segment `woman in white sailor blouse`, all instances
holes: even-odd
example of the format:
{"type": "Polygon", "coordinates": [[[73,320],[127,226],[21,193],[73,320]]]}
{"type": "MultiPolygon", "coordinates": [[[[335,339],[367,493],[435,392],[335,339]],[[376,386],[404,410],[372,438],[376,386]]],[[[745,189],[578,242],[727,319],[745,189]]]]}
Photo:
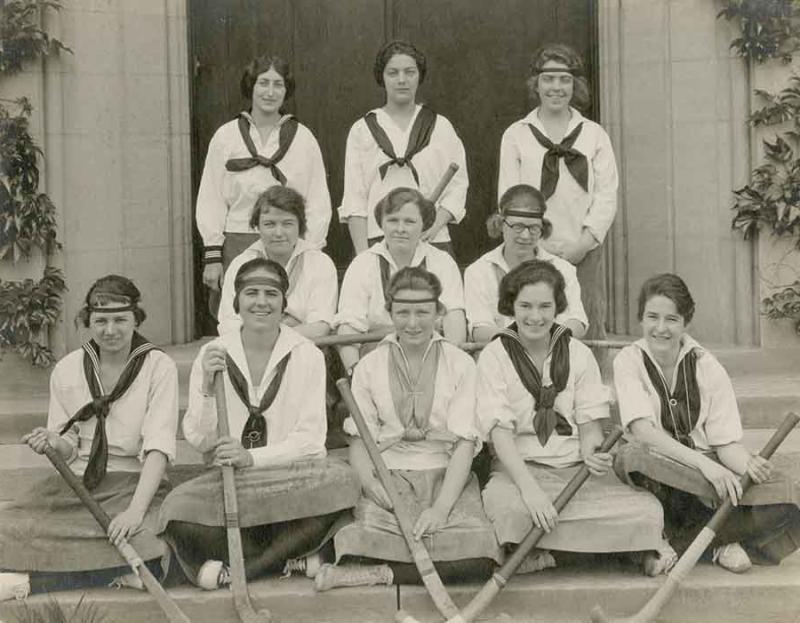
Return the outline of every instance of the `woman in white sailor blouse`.
{"type": "Polygon", "coordinates": [[[128,540],[159,577],[159,560],[166,551],[156,536],[157,509],[168,490],[164,468],[175,458],[178,417],[178,377],[175,362],[137,332],[146,315],[140,304],[141,293],[128,278],[110,274],[96,281],[89,290],[77,319],[89,332],[91,339],[57,363],[51,375],[47,428],[38,427],[22,438],[36,453],[43,453],[48,444],[66,460],[112,519],[106,534],[59,474],[55,474],[35,483],[29,492],[0,512],[0,568],[25,573],[0,573],[0,600],[39,593],[115,583],[143,588],[140,580],[121,564],[118,550],[108,542],[128,540]]]}
{"type": "Polygon", "coordinates": [[[339,212],[339,219],[347,222],[356,255],[384,236],[379,224],[372,216],[373,207],[392,189],[398,187],[416,187],[428,197],[452,162],[460,167],[437,203],[434,221],[427,224],[422,239],[452,254],[448,223],[460,223],[464,216],[468,181],[464,147],[450,122],[427,106],[417,103],[417,90],[426,77],[427,63],[424,54],[409,42],[396,40],[385,44],[377,54],[374,67],[375,81],[385,90],[385,105],[371,111],[353,124],[347,137],[343,197],[339,212]]]}
{"type": "MultiPolygon", "coordinates": [[[[204,266],[203,281],[212,291],[212,298],[218,298],[224,272],[231,260],[259,238],[249,225],[253,204],[263,191],[276,184],[293,187],[306,201],[307,242],[319,249],[325,245],[331,214],[331,206],[325,170],[319,145],[310,130],[291,115],[282,113],[283,104],[294,92],[295,84],[289,63],[277,56],[265,55],[253,59],[244,70],[241,81],[241,94],[250,105],[249,111],[244,111],[216,131],[209,144],[196,204],[196,223],[204,244],[204,266]]],[[[212,313],[216,314],[217,301],[212,301],[212,313]]]]}
{"type": "Polygon", "coordinates": [[[540,49],[533,57],[528,85],[531,97],[537,105],[528,115],[510,125],[502,137],[499,164],[498,197],[512,186],[522,183],[530,184],[542,192],[547,202],[547,214],[552,226],[552,234],[541,244],[549,253],[559,256],[576,266],[584,306],[589,322],[589,338],[604,337],[605,297],[602,270],[602,244],[616,213],[618,179],[615,159],[609,137],[600,125],[584,117],[577,109],[589,104],[589,93],[582,59],[571,47],[561,44],[549,44],[540,49]]]}
{"type": "MultiPolygon", "coordinates": [[[[289,279],[280,264],[265,258],[255,258],[242,265],[234,280],[234,310],[241,316],[241,330],[228,332],[203,347],[194,362],[190,376],[189,405],[182,425],[186,440],[208,458],[213,465],[234,465],[247,578],[282,569],[289,559],[305,554],[319,546],[341,511],[354,506],[360,491],[353,472],[343,461],[326,458],[325,366],[322,353],[307,339],[283,323],[289,279]],[[217,408],[213,390],[215,373],[223,374],[231,437],[217,436],[217,408]]],[[[226,531],[220,469],[212,469],[174,489],[162,505],[158,524],[187,579],[210,590],[228,584],[226,531]]]]}

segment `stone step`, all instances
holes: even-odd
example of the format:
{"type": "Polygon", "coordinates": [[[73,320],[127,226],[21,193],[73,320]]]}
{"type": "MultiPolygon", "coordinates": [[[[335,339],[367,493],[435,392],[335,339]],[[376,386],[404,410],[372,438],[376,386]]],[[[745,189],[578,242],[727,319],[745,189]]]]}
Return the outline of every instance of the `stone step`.
{"type": "MultiPolygon", "coordinates": [[[[663,582],[664,578],[646,578],[627,562],[595,561],[513,578],[478,621],[490,621],[502,615],[517,623],[550,623],[585,622],[592,607],[599,603],[611,616],[631,615],[640,609],[663,582]]],[[[701,561],[657,618],[660,623],[750,623],[754,621],[796,623],[800,612],[800,555],[795,554],[776,567],[756,567],[746,574],[736,575],[701,561]]],[[[422,623],[442,622],[423,587],[365,587],[334,590],[315,594],[311,580],[296,577],[287,580],[269,579],[250,582],[250,593],[256,608],[269,608],[277,620],[286,623],[384,623],[393,619],[398,603],[422,623]]],[[[118,623],[155,623],[167,620],[147,594],[130,590],[93,589],[86,591],[72,591],[51,595],[68,611],[82,599],[96,605],[109,620],[118,623]]],[[[234,623],[238,621],[229,590],[206,592],[189,587],[169,590],[170,594],[194,623],[234,623]]],[[[462,608],[477,592],[479,585],[449,586],[449,592],[457,605],[462,608]]],[[[20,612],[21,606],[12,602],[0,603],[0,619],[9,619],[20,612]]],[[[49,596],[38,596],[27,599],[29,609],[46,603],[49,596]]]]}

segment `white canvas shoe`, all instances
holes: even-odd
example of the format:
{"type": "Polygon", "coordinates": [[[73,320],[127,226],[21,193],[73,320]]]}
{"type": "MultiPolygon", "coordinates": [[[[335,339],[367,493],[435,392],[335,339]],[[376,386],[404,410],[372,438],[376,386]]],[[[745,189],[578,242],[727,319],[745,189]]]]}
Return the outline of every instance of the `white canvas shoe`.
{"type": "Polygon", "coordinates": [[[205,590],[216,590],[231,584],[231,580],[229,568],[222,561],[216,560],[208,560],[201,566],[197,576],[197,582],[198,586],[205,590]]]}
{"type": "Polygon", "coordinates": [[[747,571],[752,567],[752,563],[748,555],[739,543],[731,543],[713,549],[712,562],[734,573],[743,573],[747,571]]]}
{"type": "Polygon", "coordinates": [[[13,599],[22,600],[26,598],[30,592],[30,576],[26,573],[11,573],[5,572],[0,574],[0,602],[13,599]]]}

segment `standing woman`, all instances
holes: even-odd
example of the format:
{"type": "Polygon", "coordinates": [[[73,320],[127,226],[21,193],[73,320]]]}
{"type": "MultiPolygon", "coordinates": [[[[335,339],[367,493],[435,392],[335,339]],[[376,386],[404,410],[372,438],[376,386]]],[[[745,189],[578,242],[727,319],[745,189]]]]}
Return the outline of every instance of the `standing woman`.
{"type": "MultiPolygon", "coordinates": [[[[182,424],[186,440],[209,459],[212,465],[233,465],[236,469],[236,485],[247,579],[281,569],[287,561],[319,546],[341,511],[353,507],[358,497],[358,483],[345,462],[326,458],[325,366],[322,352],[307,339],[281,322],[287,305],[288,276],[279,263],[265,258],[255,258],[243,264],[234,278],[234,310],[241,316],[241,330],[228,332],[201,348],[191,370],[188,408],[182,424]],[[214,376],[222,373],[231,436],[219,438],[214,376]]],[[[163,503],[158,523],[186,578],[209,591],[230,583],[221,472],[215,468],[175,488],[163,503]]]]}
{"type": "MultiPolygon", "coordinates": [[[[445,338],[457,345],[466,339],[463,285],[458,267],[451,256],[422,240],[422,234],[436,219],[436,208],[417,189],[398,187],[389,192],[375,207],[375,219],[385,233],[385,238],[359,254],[351,263],[344,275],[336,320],[338,334],[345,335],[392,328],[393,324],[387,306],[386,292],[392,275],[406,266],[419,266],[435,274],[442,285],[441,303],[444,307],[441,319],[442,332],[445,338]]],[[[357,345],[340,346],[340,354],[345,370],[351,373],[362,352],[357,345]]]]}
{"type": "Polygon", "coordinates": [[[626,444],[616,457],[615,467],[623,476],[655,493],[664,506],[667,534],[676,550],[682,553],[713,514],[718,499],[730,498],[737,508],[716,535],[708,552],[715,563],[735,573],[749,570],[752,558],[761,563],[777,564],[800,546],[800,481],[795,473],[782,474],[773,463],[749,452],[741,443],[743,431],[731,380],[716,358],[686,332],[696,307],[686,284],[677,275],[666,273],[652,277],[643,284],[638,301],[638,314],[644,338],[623,349],[614,360],[614,378],[622,423],[641,444],[626,444]],[[740,477],[748,473],[756,484],[742,496],[740,477]],[[712,485],[717,500],[706,484],[712,485]],[[698,491],[698,482],[706,491],[698,491]]]}
{"type": "Polygon", "coordinates": [[[498,196],[502,196],[508,188],[520,183],[530,184],[542,192],[547,202],[547,213],[553,229],[551,236],[541,244],[545,249],[575,265],[589,324],[588,338],[601,338],[605,336],[605,298],[601,247],[616,213],[618,180],[616,164],[609,137],[600,125],[582,116],[578,109],[589,105],[589,91],[582,59],[572,48],[562,44],[550,44],[540,49],[534,56],[528,81],[531,97],[537,105],[527,116],[512,124],[503,134],[500,150],[498,196]]]}
{"type": "MultiPolygon", "coordinates": [[[[414,538],[424,540],[445,582],[486,579],[501,553],[481,505],[477,480],[470,470],[472,460],[481,445],[475,414],[475,364],[471,357],[436,333],[435,325],[444,308],[441,303],[442,286],[435,275],[418,266],[399,270],[388,285],[386,306],[395,330],[357,365],[353,379],[352,391],[397,489],[415,517],[414,538]]],[[[352,419],[346,420],[345,430],[350,436],[350,463],[358,474],[363,493],[355,512],[355,522],[342,528],[335,537],[337,560],[357,558],[362,565],[323,566],[315,580],[317,590],[361,584],[415,584],[421,581],[395,517],[387,493],[375,475],[374,468],[352,419]]]]}
{"type": "Polygon", "coordinates": [[[371,111],[353,124],[347,138],[345,162],[344,192],[339,212],[340,221],[347,222],[356,255],[360,253],[383,236],[380,225],[372,216],[373,207],[394,187],[416,187],[428,197],[453,161],[459,169],[442,195],[436,208],[435,219],[427,225],[422,239],[453,255],[447,224],[460,222],[464,217],[468,180],[464,147],[450,122],[427,106],[416,102],[417,89],[425,79],[427,67],[425,55],[409,42],[396,40],[388,43],[379,50],[374,64],[374,78],[385,91],[385,105],[371,111]]]}
{"type": "Polygon", "coordinates": [[[245,68],[240,84],[242,97],[250,103],[250,108],[219,128],[210,141],[196,203],[196,221],[204,246],[204,264],[203,281],[212,291],[211,311],[216,316],[222,277],[231,260],[259,238],[249,223],[254,202],[265,189],[277,184],[294,188],[304,197],[307,207],[307,241],[318,248],[324,247],[331,215],[331,206],[325,170],[319,145],[310,130],[291,115],[282,113],[283,104],[294,93],[295,83],[289,64],[279,56],[265,55],[254,59],[245,68]]]}
{"type": "Polygon", "coordinates": [[[167,463],[175,458],[178,415],[178,381],[175,363],[136,331],[147,314],[139,305],[141,293],[128,278],[110,274],[96,281],[89,290],[77,319],[90,331],[91,339],[57,363],[51,375],[47,428],[38,427],[22,438],[25,443],[41,455],[49,444],[64,458],[112,519],[106,534],[58,473],[36,483],[27,494],[0,512],[0,568],[20,573],[0,573],[0,600],[53,591],[118,583],[142,588],[141,581],[122,565],[118,550],[110,544],[129,540],[144,561],[154,561],[164,554],[164,546],[156,537],[156,509],[168,490],[164,476],[167,463]]]}
{"type": "Polygon", "coordinates": [[[518,545],[534,525],[547,532],[538,543],[542,550],[534,550],[523,564],[529,572],[555,566],[556,560],[548,550],[590,553],[617,552],[644,552],[644,565],[647,575],[656,575],[666,570],[676,558],[662,538],[663,516],[656,497],[623,484],[613,473],[611,454],[597,452],[603,440],[602,420],[608,419],[610,392],[601,382],[599,368],[590,350],[553,319],[566,308],[564,278],[550,262],[532,260],[515,267],[500,282],[499,312],[514,319],[514,323],[496,335],[481,353],[478,364],[477,397],[476,407],[484,434],[490,438],[497,458],[492,475],[483,493],[484,506],[502,546],[518,545]],[[558,516],[552,502],[583,463],[592,475],[558,516]]]}

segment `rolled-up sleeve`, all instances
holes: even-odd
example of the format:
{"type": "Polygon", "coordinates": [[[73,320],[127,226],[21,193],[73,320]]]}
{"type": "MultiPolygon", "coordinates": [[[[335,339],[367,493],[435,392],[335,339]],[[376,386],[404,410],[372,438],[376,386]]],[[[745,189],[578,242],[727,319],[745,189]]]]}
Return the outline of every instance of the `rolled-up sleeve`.
{"type": "Polygon", "coordinates": [[[376,262],[374,254],[367,252],[357,255],[346,271],[343,281],[339,301],[339,306],[335,322],[337,326],[346,324],[359,332],[365,332],[369,330],[368,316],[370,305],[370,262],[376,262]]]}
{"type": "Polygon", "coordinates": [[[166,355],[157,351],[153,351],[147,356],[156,358],[151,385],[148,391],[148,403],[142,426],[142,446],[138,458],[143,461],[148,452],[155,450],[162,452],[167,458],[170,463],[174,462],[176,454],[176,438],[178,423],[178,381],[177,368],[174,362],[166,355]]]}
{"type": "Polygon", "coordinates": [[[368,195],[369,189],[365,172],[364,151],[361,144],[364,138],[363,134],[367,127],[362,120],[358,120],[351,128],[348,134],[346,145],[344,171],[344,188],[342,202],[338,210],[339,222],[345,222],[349,217],[354,216],[366,218],[368,209],[368,195]]]}
{"type": "Polygon", "coordinates": [[[610,139],[605,131],[598,126],[598,141],[597,150],[591,160],[591,164],[594,175],[594,184],[591,204],[583,223],[599,244],[603,242],[608,230],[612,224],[616,213],[617,205],[618,176],[616,163],[610,139]]]}
{"type": "Polygon", "coordinates": [[[705,397],[708,401],[708,414],[704,424],[704,431],[709,445],[713,447],[726,445],[735,442],[741,441],[743,434],[741,419],[734,390],[729,376],[721,364],[708,353],[703,353],[698,363],[702,365],[704,373],[701,386],[705,397]]]}
{"type": "Polygon", "coordinates": [[[574,372],[574,414],[575,420],[578,425],[597,420],[609,418],[610,390],[603,383],[598,365],[590,350],[586,346],[580,345],[578,357],[574,358],[576,364],[574,372]]]}
{"type": "MultiPolygon", "coordinates": [[[[378,418],[378,408],[373,399],[370,388],[372,384],[369,373],[374,366],[374,357],[368,357],[360,361],[355,367],[351,385],[353,396],[373,439],[378,441],[380,428],[378,418]]],[[[348,416],[343,425],[344,432],[350,436],[361,437],[352,416],[348,416]]]]}
{"type": "Polygon", "coordinates": [[[491,431],[497,426],[508,430],[515,431],[517,426],[517,416],[513,411],[507,397],[508,393],[508,385],[503,373],[503,363],[498,357],[494,349],[487,347],[482,352],[479,358],[477,366],[476,395],[476,408],[479,426],[484,438],[490,438],[491,431]]]}
{"type": "Polygon", "coordinates": [[[470,328],[495,325],[495,315],[497,303],[497,284],[494,280],[488,263],[478,261],[467,268],[464,274],[464,295],[466,315],[470,328]]]}
{"type": "MultiPolygon", "coordinates": [[[[58,433],[61,429],[69,420],[71,416],[66,406],[63,401],[62,392],[63,382],[61,378],[62,365],[57,364],[50,376],[49,385],[50,391],[47,424],[47,429],[58,433]]],[[[79,438],[79,428],[77,424],[73,424],[61,437],[71,446],[71,453],[67,462],[71,462],[77,457],[79,438]]]]}
{"type": "Polygon", "coordinates": [[[628,346],[621,351],[614,360],[613,367],[615,389],[621,423],[624,428],[628,429],[633,421],[644,418],[650,420],[654,425],[658,426],[657,416],[646,388],[637,359],[641,358],[641,353],[636,347],[628,346]]]}
{"type": "Polygon", "coordinates": [[[450,122],[438,115],[437,125],[441,123],[446,149],[448,155],[446,164],[455,163],[459,167],[441,197],[438,204],[452,215],[454,223],[461,223],[466,213],[466,201],[469,182],[465,150],[461,140],[450,122]]]}
{"type": "Polygon", "coordinates": [[[204,396],[202,392],[203,375],[202,366],[202,358],[207,347],[207,344],[199,352],[193,363],[190,375],[188,407],[182,422],[182,427],[185,439],[196,449],[201,452],[206,452],[212,449],[218,437],[217,432],[217,416],[215,400],[213,396],[204,396]]]}
{"type": "Polygon", "coordinates": [[[455,391],[447,409],[447,429],[457,437],[475,442],[474,454],[479,453],[482,443],[482,436],[477,418],[476,399],[477,368],[472,358],[467,355],[464,358],[460,357],[455,372],[459,375],[455,391]]]}
{"type": "Polygon", "coordinates": [[[338,281],[335,266],[327,255],[321,254],[314,263],[309,290],[306,294],[307,307],[304,322],[306,324],[312,324],[316,322],[324,322],[333,327],[336,311],[338,292],[338,281]]]}
{"type": "Polygon", "coordinates": [[[573,319],[582,323],[586,328],[590,325],[582,302],[580,285],[577,276],[576,268],[568,262],[564,261],[555,265],[564,276],[565,284],[565,294],[567,301],[567,309],[559,315],[559,319],[573,319]]]}
{"type": "Polygon", "coordinates": [[[441,264],[437,266],[437,272],[442,285],[441,303],[445,306],[447,312],[464,309],[464,290],[461,275],[456,264],[448,254],[442,258],[441,264]]]}

